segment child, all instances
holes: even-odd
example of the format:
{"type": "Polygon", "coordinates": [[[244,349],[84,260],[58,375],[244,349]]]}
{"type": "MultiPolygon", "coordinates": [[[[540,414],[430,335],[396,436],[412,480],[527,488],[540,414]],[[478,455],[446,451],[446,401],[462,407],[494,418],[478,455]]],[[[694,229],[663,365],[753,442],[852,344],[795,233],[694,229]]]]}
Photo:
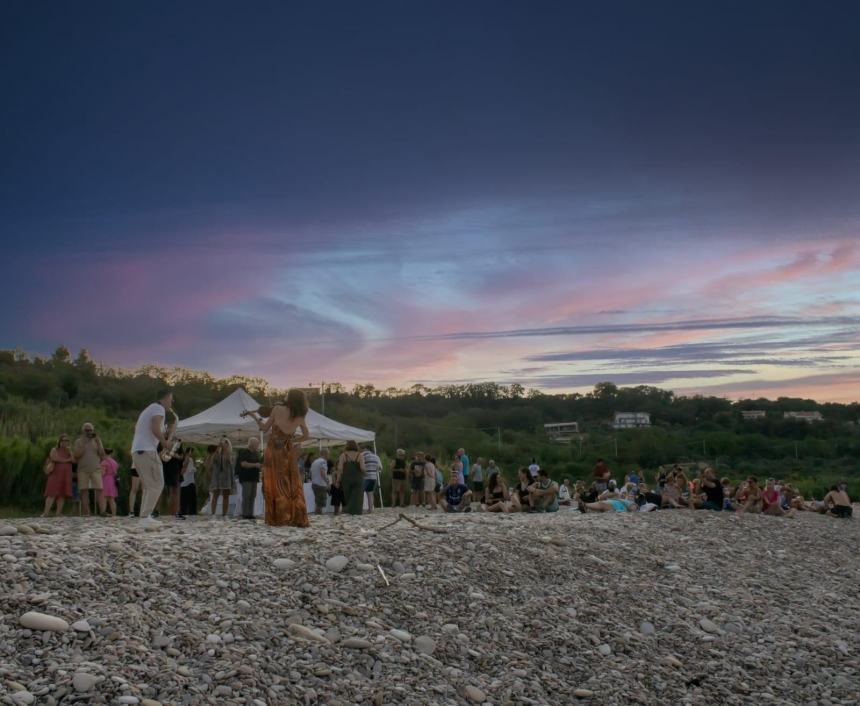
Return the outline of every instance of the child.
{"type": "Polygon", "coordinates": [[[105,449],[105,458],[101,461],[102,477],[102,494],[106,503],[108,514],[116,518],[117,511],[116,506],[116,499],[118,494],[117,481],[118,462],[112,457],[113,449],[105,449]]]}

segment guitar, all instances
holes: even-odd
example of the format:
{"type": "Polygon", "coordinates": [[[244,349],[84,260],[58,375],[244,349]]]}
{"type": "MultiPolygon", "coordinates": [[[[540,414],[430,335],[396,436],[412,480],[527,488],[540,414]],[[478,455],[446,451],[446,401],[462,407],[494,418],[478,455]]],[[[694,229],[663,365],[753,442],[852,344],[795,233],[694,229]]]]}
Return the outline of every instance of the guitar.
{"type": "MultiPolygon", "coordinates": [[[[181,445],[181,440],[175,440],[173,444],[168,448],[163,449],[161,453],[161,458],[162,462],[170,461],[174,453],[181,445]]],[[[173,422],[168,426],[167,433],[168,440],[174,433],[179,421],[177,413],[171,408],[169,411],[173,416],[173,422]]]]}

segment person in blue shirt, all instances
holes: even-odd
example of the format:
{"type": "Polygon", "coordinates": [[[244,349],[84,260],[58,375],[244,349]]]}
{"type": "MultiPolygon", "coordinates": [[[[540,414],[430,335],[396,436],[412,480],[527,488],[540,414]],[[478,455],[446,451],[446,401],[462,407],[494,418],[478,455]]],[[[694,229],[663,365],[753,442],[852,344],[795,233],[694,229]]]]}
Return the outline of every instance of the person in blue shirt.
{"type": "Polygon", "coordinates": [[[450,481],[444,490],[443,498],[441,502],[441,506],[445,512],[471,512],[472,493],[462,481],[458,473],[455,471],[450,474],[450,481]]]}
{"type": "Polygon", "coordinates": [[[462,481],[465,485],[469,486],[470,466],[470,460],[464,449],[460,448],[457,452],[457,459],[462,465],[462,481]]]}

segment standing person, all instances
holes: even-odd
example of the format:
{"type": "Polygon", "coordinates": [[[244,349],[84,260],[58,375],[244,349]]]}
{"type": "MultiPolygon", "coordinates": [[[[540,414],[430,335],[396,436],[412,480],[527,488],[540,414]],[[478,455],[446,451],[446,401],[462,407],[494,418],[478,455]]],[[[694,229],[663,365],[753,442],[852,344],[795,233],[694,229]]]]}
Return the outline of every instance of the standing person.
{"type": "Polygon", "coordinates": [[[228,513],[229,497],[234,487],[234,458],[232,450],[232,444],[227,437],[221,439],[218,449],[214,454],[211,461],[211,472],[209,484],[210,500],[210,514],[215,517],[217,502],[219,496],[222,500],[222,518],[226,518],[228,513]]]}
{"type": "Polygon", "coordinates": [[[94,491],[96,503],[99,513],[103,515],[105,511],[105,505],[102,493],[102,473],[101,462],[105,456],[105,452],[101,439],[97,436],[94,427],[91,423],[85,423],[82,427],[82,434],[75,442],[73,452],[77,466],[78,488],[81,494],[81,509],[84,516],[90,516],[90,490],[94,491]]]}
{"type": "Polygon", "coordinates": [[[602,458],[599,458],[593,468],[592,473],[594,482],[599,493],[606,490],[611,476],[611,472],[608,466],[602,458]]]}
{"type": "Polygon", "coordinates": [[[136,455],[130,449],[129,452],[131,458],[130,469],[130,488],[128,501],[129,513],[128,517],[132,519],[135,515],[135,507],[138,495],[141,493],[141,484],[139,475],[135,465],[136,461],[135,462],[136,455]]]}
{"type": "Polygon", "coordinates": [[[41,517],[47,517],[54,503],[56,503],[56,516],[61,515],[66,498],[72,497],[72,465],[74,457],[70,447],[70,438],[66,435],[61,435],[55,447],[51,449],[45,463],[46,479],[44,494],[45,500],[44,509],[41,517]]]}
{"type": "Polygon", "coordinates": [[[482,458],[478,457],[475,463],[471,468],[472,486],[474,498],[482,499],[484,495],[484,485],[483,462],[482,458]]]}
{"type": "Polygon", "coordinates": [[[169,389],[162,389],[157,394],[156,401],[143,410],[137,419],[132,446],[132,454],[143,490],[140,512],[141,522],[149,525],[155,522],[151,515],[157,504],[163,488],[164,483],[162,462],[157,450],[159,442],[165,448],[169,447],[173,424],[170,429],[165,430],[166,409],[172,408],[173,394],[169,389]]]}
{"type": "Polygon", "coordinates": [[[469,480],[471,476],[471,471],[470,458],[466,453],[464,447],[457,450],[457,459],[461,466],[460,468],[462,481],[465,485],[469,486],[469,480]]]}
{"type": "Polygon", "coordinates": [[[248,442],[247,448],[238,451],[235,470],[242,490],[242,500],[241,515],[242,519],[254,521],[255,517],[254,511],[257,493],[257,487],[259,482],[262,465],[262,455],[260,451],[260,440],[256,437],[251,437],[248,442]]]}
{"type": "Polygon", "coordinates": [[[314,460],[310,469],[312,489],[314,495],[315,505],[315,514],[320,515],[322,514],[331,485],[328,472],[329,453],[328,449],[322,449],[318,458],[314,460]]]}
{"type": "Polygon", "coordinates": [[[407,506],[407,483],[406,452],[404,449],[397,449],[395,458],[392,463],[391,469],[392,475],[392,507],[407,506]]]}
{"type": "Polygon", "coordinates": [[[338,459],[338,474],[342,491],[344,495],[344,511],[353,515],[361,515],[363,511],[364,483],[365,465],[363,457],[355,441],[348,441],[344,451],[338,459]]]}
{"type": "Polygon", "coordinates": [[[182,469],[180,488],[180,515],[184,517],[197,514],[197,495],[195,479],[195,463],[193,455],[193,450],[189,447],[185,451],[182,469]]]}
{"type": "Polygon", "coordinates": [[[528,467],[529,472],[530,476],[533,481],[537,479],[538,473],[540,470],[540,466],[536,463],[536,458],[532,457],[531,463],[528,467]]]}
{"type": "Polygon", "coordinates": [[[374,453],[370,447],[364,447],[362,454],[365,469],[363,483],[363,489],[367,499],[368,507],[368,514],[374,510],[374,495],[379,479],[379,472],[381,465],[381,459],[374,453]]]}
{"type": "Polygon", "coordinates": [[[109,514],[114,518],[117,514],[116,499],[118,495],[117,479],[118,473],[118,462],[112,457],[113,449],[106,448],[105,450],[105,458],[101,461],[102,475],[102,495],[109,514]]]}
{"type": "Polygon", "coordinates": [[[181,440],[177,439],[173,441],[175,448],[162,456],[162,460],[164,472],[164,484],[167,491],[167,514],[175,517],[179,517],[179,502],[181,476],[184,460],[183,452],[181,446],[181,440]],[[165,456],[168,456],[168,460],[164,460],[165,456]]]}
{"type": "Polygon", "coordinates": [[[422,502],[428,509],[437,510],[436,491],[436,486],[437,480],[436,476],[437,470],[435,464],[435,458],[428,455],[425,459],[424,469],[423,494],[422,502]]]}
{"type": "Polygon", "coordinates": [[[424,472],[425,456],[423,452],[416,452],[409,470],[411,494],[410,504],[417,507],[420,503],[424,485],[424,472]]]}
{"type": "Polygon", "coordinates": [[[265,505],[265,521],[268,526],[282,526],[308,527],[309,523],[302,476],[297,462],[301,444],[311,438],[305,420],[308,410],[308,403],[304,391],[291,388],[284,402],[275,404],[272,408],[261,408],[258,414],[254,412],[243,413],[253,415],[263,433],[271,431],[263,459],[263,494],[265,505]],[[260,415],[267,418],[264,423],[260,415]]]}

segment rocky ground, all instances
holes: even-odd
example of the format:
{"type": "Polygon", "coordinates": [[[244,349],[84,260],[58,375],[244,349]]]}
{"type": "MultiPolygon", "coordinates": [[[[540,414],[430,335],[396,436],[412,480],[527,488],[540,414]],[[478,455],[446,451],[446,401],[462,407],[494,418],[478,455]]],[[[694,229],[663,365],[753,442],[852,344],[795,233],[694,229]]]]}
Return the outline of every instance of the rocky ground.
{"type": "Polygon", "coordinates": [[[135,520],[30,520],[0,524],[0,702],[8,704],[332,704],[859,704],[860,699],[860,522],[804,514],[796,519],[680,511],[635,515],[580,515],[575,510],[552,515],[445,515],[411,511],[408,516],[438,532],[416,528],[388,510],[363,518],[314,518],[311,530],[274,529],[233,520],[166,520],[158,530],[142,531],[135,520]]]}

